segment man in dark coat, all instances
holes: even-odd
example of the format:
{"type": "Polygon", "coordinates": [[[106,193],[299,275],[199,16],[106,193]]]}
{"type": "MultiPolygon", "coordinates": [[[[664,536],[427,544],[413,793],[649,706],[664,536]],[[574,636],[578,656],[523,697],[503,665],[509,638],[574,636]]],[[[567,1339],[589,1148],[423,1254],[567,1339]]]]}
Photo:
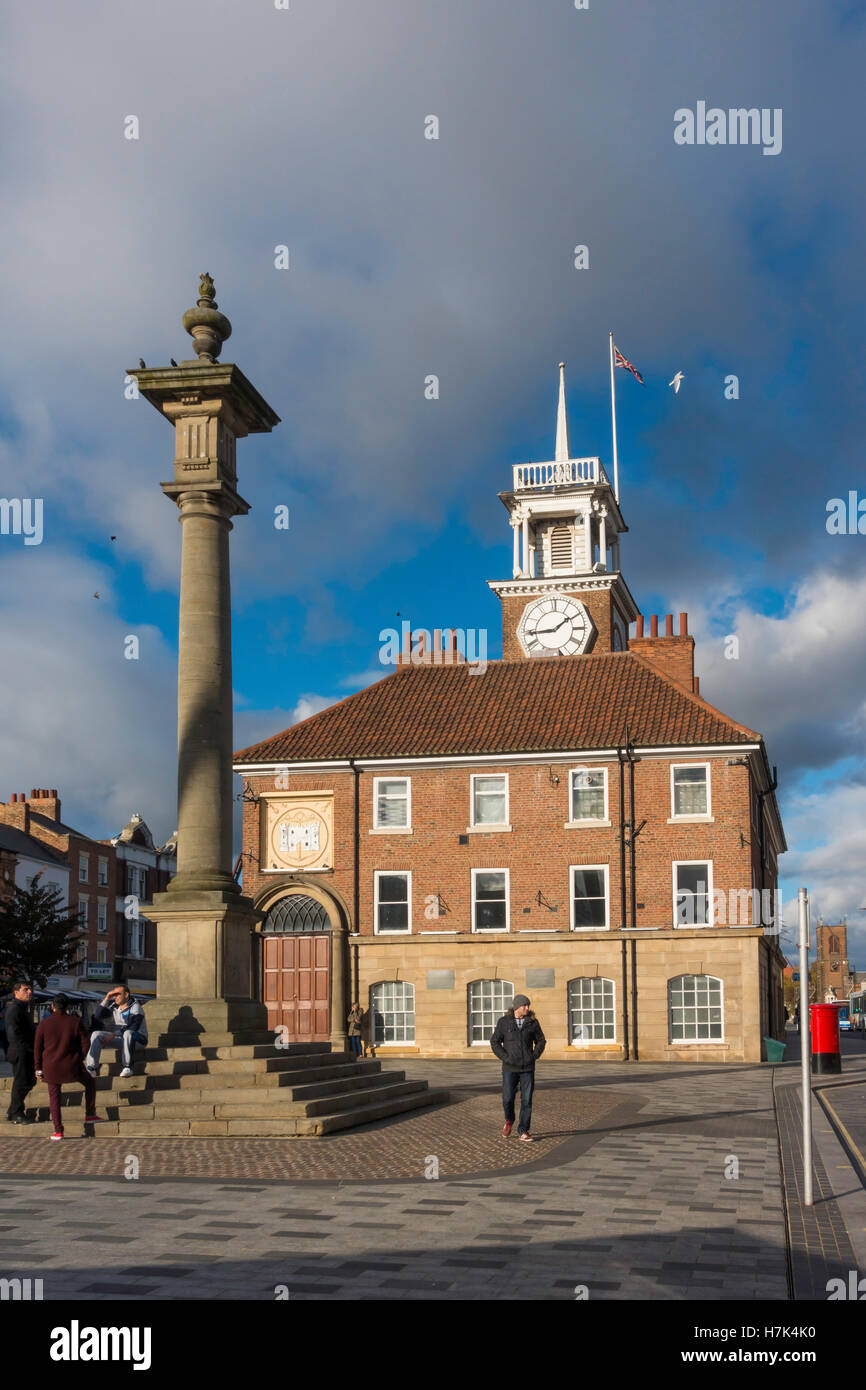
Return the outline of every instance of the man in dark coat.
{"type": "Polygon", "coordinates": [[[35,1084],[34,1065],[34,1037],[35,1031],[31,1016],[32,986],[28,983],[21,981],[14,984],[12,1000],[7,1004],[5,1012],[5,1023],[7,1038],[6,1058],[13,1065],[13,1081],[7,1118],[10,1122],[18,1124],[31,1123],[25,1112],[26,1096],[35,1084]]]}
{"type": "Polygon", "coordinates": [[[89,1041],[80,1017],[68,1014],[68,997],[58,993],[53,1002],[53,1013],[38,1025],[35,1040],[35,1057],[36,1075],[40,1080],[44,1079],[48,1087],[50,1111],[54,1129],[51,1139],[58,1140],[64,1138],[61,1114],[61,1087],[67,1083],[81,1083],[85,1090],[85,1123],[95,1123],[101,1118],[95,1115],[95,1081],[84,1069],[84,1058],[88,1052],[89,1041]]]}
{"type": "Polygon", "coordinates": [[[513,1000],[512,1006],[498,1022],[490,1040],[493,1053],[502,1061],[503,1101],[505,1120],[502,1132],[506,1138],[510,1135],[515,1117],[515,1096],[519,1084],[521,1093],[521,1106],[517,1133],[522,1141],[531,1142],[533,1138],[530,1132],[535,1062],[544,1051],[546,1040],[537,1019],[530,1009],[530,1000],[524,995],[516,995],[513,1000]]]}

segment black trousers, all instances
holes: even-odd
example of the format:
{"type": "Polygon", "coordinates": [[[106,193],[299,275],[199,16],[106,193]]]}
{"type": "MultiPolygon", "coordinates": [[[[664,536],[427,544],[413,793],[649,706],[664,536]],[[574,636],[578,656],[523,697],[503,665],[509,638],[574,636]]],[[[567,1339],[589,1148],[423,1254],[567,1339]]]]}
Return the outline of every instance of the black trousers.
{"type": "Polygon", "coordinates": [[[515,1097],[519,1086],[521,1094],[521,1105],[518,1123],[518,1134],[530,1132],[531,1123],[532,1103],[534,1087],[534,1071],[514,1072],[503,1067],[502,1076],[503,1089],[502,1094],[505,1119],[513,1124],[515,1116],[515,1097]]]}
{"type": "Polygon", "coordinates": [[[16,1060],[12,1063],[13,1069],[13,1082],[8,1113],[10,1119],[24,1115],[26,1096],[36,1083],[34,1060],[34,1054],[30,1051],[19,1051],[16,1060]]]}

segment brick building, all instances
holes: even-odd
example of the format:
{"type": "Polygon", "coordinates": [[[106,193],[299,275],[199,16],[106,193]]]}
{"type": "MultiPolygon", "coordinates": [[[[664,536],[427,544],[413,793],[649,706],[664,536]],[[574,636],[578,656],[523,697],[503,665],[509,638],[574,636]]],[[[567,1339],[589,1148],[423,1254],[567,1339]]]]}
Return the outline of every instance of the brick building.
{"type": "Polygon", "coordinates": [[[814,965],[816,1000],[823,1003],[831,988],[838,999],[847,1001],[854,985],[854,974],[853,967],[848,958],[847,923],[826,924],[819,920],[816,930],[816,957],[814,965]]]}
{"type": "Polygon", "coordinates": [[[514,467],[512,489],[501,494],[513,532],[513,576],[489,585],[502,604],[504,660],[471,664],[437,633],[413,639],[394,673],[364,691],[236,755],[236,770],[245,778],[243,888],[261,911],[260,986],[273,1025],[284,1022],[293,1038],[326,1038],[341,1030],[350,996],[367,1008],[372,1039],[389,1055],[468,1056],[487,1045],[494,1023],[516,992],[528,993],[547,1033],[549,1057],[750,1062],[761,1058],[764,1036],[783,1036],[782,957],[773,920],[778,856],[786,847],[762,735],[715,709],[699,695],[686,616],[646,628],[620,571],[620,536],[628,529],[599,458],[571,458],[562,377],[554,461],[514,467]]]}
{"type": "Polygon", "coordinates": [[[138,996],[156,995],[157,926],[141,909],[141,905],[150,902],[154,894],[165,891],[169,880],[176,871],[176,833],[164,846],[157,845],[147,824],[136,812],[118,835],[105,842],[113,848],[117,864],[116,882],[117,896],[113,904],[116,924],[117,953],[115,975],[124,979],[138,996]]]}
{"type": "Polygon", "coordinates": [[[63,977],[64,988],[97,988],[123,977],[139,993],[155,992],[156,927],[129,903],[148,902],[153,893],[164,889],[176,866],[175,840],[157,847],[145,822],[136,814],[115,838],[102,841],[84,835],[61,820],[61,801],[55,789],[33,789],[29,796],[13,793],[8,803],[0,802],[0,824],[9,829],[7,851],[16,851],[21,864],[41,863],[43,882],[56,881],[63,891],[63,902],[78,910],[79,919],[79,952],[70,974],[63,977]]]}
{"type": "Polygon", "coordinates": [[[35,838],[59,854],[69,867],[69,906],[78,909],[80,941],[79,952],[71,974],[82,983],[90,977],[91,966],[93,978],[111,978],[116,946],[115,924],[113,906],[115,894],[115,858],[113,849],[79,832],[61,820],[61,801],[55,789],[32,789],[28,799],[24,794],[12,794],[9,804],[0,802],[0,820],[35,838]]]}

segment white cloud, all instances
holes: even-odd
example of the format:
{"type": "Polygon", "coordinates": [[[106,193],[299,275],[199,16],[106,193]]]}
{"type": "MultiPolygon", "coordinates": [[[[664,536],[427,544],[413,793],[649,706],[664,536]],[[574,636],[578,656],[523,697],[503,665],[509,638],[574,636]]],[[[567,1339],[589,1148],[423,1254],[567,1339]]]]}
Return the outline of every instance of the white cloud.
{"type": "Polygon", "coordinates": [[[57,787],[62,799],[64,820],[102,839],[119,831],[134,810],[142,814],[158,839],[166,839],[176,825],[176,658],[156,628],[124,619],[115,599],[111,575],[101,564],[46,546],[4,554],[0,578],[0,618],[3,658],[0,668],[0,760],[5,786],[0,789],[2,799],[35,786],[57,787]],[[139,659],[125,659],[125,639],[132,634],[139,640],[139,659]]]}

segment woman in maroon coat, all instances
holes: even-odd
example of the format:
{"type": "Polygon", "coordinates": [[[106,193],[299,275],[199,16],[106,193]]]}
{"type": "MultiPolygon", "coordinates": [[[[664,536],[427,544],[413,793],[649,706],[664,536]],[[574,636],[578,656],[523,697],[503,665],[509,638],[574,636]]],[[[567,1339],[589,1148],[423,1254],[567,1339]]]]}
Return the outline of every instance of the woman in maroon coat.
{"type": "Polygon", "coordinates": [[[50,1111],[54,1129],[51,1140],[59,1140],[64,1137],[61,1115],[61,1086],[68,1083],[81,1083],[85,1089],[85,1123],[95,1123],[100,1117],[95,1115],[95,1082],[84,1069],[83,1060],[88,1051],[89,1041],[80,1018],[68,1014],[68,997],[59,993],[52,1002],[53,1013],[39,1024],[35,1035],[34,1058],[37,1078],[46,1082],[48,1087],[50,1111]]]}

